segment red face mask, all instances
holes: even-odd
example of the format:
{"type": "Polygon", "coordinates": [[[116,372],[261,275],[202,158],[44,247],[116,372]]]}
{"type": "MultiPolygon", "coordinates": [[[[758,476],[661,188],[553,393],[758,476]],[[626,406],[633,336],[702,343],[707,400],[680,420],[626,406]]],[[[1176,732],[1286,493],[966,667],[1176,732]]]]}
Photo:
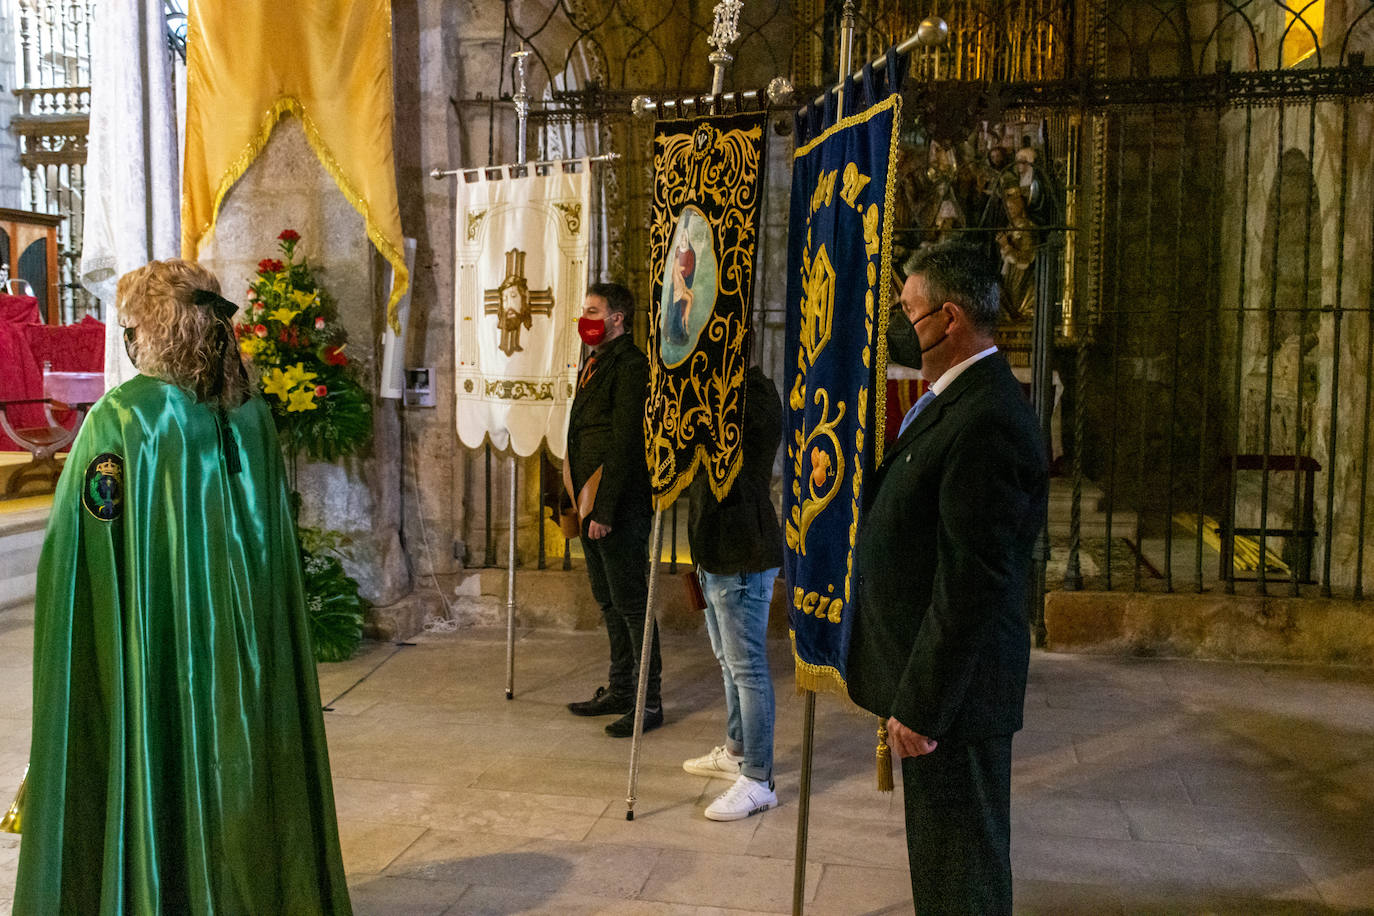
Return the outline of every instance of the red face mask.
{"type": "Polygon", "coordinates": [[[604,319],[592,319],[585,317],[580,317],[577,325],[579,336],[585,344],[591,347],[595,347],[601,344],[605,337],[606,331],[606,323],[604,319]]]}

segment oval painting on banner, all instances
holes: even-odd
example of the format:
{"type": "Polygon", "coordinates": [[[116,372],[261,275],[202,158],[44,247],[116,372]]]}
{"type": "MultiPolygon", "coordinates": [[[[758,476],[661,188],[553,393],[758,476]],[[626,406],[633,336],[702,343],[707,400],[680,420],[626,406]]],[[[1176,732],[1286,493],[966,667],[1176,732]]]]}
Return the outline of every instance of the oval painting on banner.
{"type": "Polygon", "coordinates": [[[674,367],[685,361],[696,347],[696,343],[713,310],[716,298],[718,268],[710,224],[702,212],[689,204],[680,214],[664,269],[660,307],[660,355],[665,366],[674,367]]]}

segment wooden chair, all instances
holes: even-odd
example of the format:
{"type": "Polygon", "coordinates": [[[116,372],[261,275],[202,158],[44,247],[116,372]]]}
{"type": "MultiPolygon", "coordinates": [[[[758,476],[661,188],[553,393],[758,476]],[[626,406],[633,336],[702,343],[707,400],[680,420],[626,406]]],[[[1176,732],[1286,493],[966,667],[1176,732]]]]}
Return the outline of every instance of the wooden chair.
{"type": "Polygon", "coordinates": [[[56,459],[57,454],[68,447],[75,439],[87,411],[104,393],[104,377],[102,372],[54,372],[46,361],[43,370],[43,398],[0,401],[0,427],[10,439],[30,452],[32,460],[10,477],[5,489],[5,498],[15,497],[29,480],[42,480],[54,488],[61,472],[61,465],[56,459]],[[9,407],[42,403],[46,426],[16,426],[10,422],[9,407]],[[69,429],[63,424],[74,411],[77,419],[69,429]]]}

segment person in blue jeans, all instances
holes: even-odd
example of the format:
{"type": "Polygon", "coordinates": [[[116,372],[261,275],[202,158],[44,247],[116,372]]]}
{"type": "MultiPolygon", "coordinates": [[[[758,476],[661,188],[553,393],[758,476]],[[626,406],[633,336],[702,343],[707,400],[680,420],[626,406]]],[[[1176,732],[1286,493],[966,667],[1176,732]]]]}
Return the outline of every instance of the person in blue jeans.
{"type": "Polygon", "coordinates": [[[706,603],[705,621],[714,654],[721,665],[726,703],[726,741],[706,754],[682,763],[688,773],[732,780],[732,785],[706,808],[705,817],[718,821],[739,820],[777,805],[772,775],[775,704],[766,646],[770,601],[782,558],[782,536],[770,492],[774,458],[781,440],[781,402],[773,384],[756,365],[747,371],[741,470],[725,499],[716,500],[703,473],[689,487],[689,542],[706,603]]]}

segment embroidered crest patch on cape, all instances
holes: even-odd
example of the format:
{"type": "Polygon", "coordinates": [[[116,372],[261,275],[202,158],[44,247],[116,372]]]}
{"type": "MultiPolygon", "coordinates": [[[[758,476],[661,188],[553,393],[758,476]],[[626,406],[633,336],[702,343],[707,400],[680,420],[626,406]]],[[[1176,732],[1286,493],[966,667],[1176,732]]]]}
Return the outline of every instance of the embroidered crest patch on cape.
{"type": "Polygon", "coordinates": [[[117,519],[122,514],[124,503],[124,469],[122,456],[112,453],[102,453],[94,458],[87,467],[82,490],[82,504],[94,517],[106,521],[117,519]]]}

